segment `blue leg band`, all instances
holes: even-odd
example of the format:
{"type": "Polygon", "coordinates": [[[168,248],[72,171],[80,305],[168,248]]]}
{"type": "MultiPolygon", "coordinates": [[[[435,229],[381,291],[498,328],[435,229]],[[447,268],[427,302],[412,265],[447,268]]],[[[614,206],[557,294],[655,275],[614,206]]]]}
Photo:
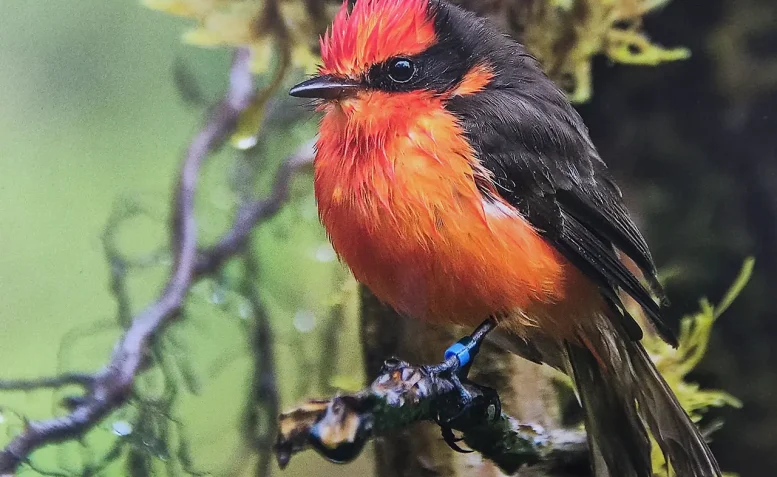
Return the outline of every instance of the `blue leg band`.
{"type": "Polygon", "coordinates": [[[454,356],[458,357],[459,365],[463,367],[470,363],[471,359],[470,351],[478,345],[468,336],[467,336],[450,346],[445,352],[444,359],[447,360],[454,356]]]}

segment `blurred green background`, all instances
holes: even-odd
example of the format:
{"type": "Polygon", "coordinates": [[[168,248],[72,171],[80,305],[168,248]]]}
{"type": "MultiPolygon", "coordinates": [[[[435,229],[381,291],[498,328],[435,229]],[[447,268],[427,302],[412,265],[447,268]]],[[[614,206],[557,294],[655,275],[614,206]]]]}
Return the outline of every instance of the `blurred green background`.
{"type": "MultiPolygon", "coordinates": [[[[111,272],[101,239],[112,213],[136,207],[145,213],[121,224],[116,244],[124,256],[139,259],[166,245],[167,205],[181,155],[206,110],[225,86],[230,52],[183,46],[179,36],[192,24],[122,0],[4,0],[0,6],[0,378],[46,377],[60,371],[90,371],[104,363],[120,330],[110,286],[111,272]],[[182,81],[200,92],[201,102],[186,101],[178,88],[182,81]]],[[[694,52],[691,60],[653,68],[613,66],[603,59],[594,64],[594,100],[580,108],[604,157],[615,170],[668,278],[673,317],[696,310],[698,297],[720,298],[746,256],[756,255],[756,277],[736,305],[717,326],[710,355],[694,377],[707,386],[725,389],[744,400],[745,408],[720,414],[726,426],[715,435],[714,449],[725,468],[747,476],[769,476],[777,465],[775,341],[777,333],[773,287],[777,272],[777,13],[773,0],[709,1],[676,0],[647,21],[647,30],[667,45],[686,45],[694,52]]],[[[141,383],[150,396],[160,396],[161,382],[172,383],[179,395],[172,410],[137,403],[108,418],[86,441],[40,451],[24,473],[75,473],[102,461],[118,438],[129,443],[102,475],[130,475],[138,458],[158,475],[174,472],[169,461],[190,461],[194,470],[221,475],[251,475],[254,461],[241,428],[256,362],[251,352],[246,299],[235,291],[241,271],[231,267],[219,278],[195,286],[184,319],[172,326],[163,345],[170,351],[173,379],[152,371],[141,383]],[[140,416],[153,425],[120,438],[125,424],[140,416]]],[[[308,174],[294,184],[291,205],[257,232],[254,249],[260,260],[259,292],[272,325],[282,406],[358,385],[362,379],[353,286],[336,261],[318,224],[308,174]]],[[[212,240],[228,225],[237,202],[235,174],[240,163],[258,161],[267,172],[314,133],[313,114],[304,111],[303,121],[282,134],[269,134],[253,157],[225,149],[207,165],[198,205],[203,241],[212,240]]],[[[64,411],[56,405],[65,391],[0,392],[0,445],[21,429],[21,415],[42,419],[64,411]]],[[[150,302],[165,277],[165,259],[129,272],[128,285],[134,311],[150,302]]],[[[294,460],[284,475],[363,475],[370,471],[369,452],[348,467],[336,467],[309,453],[294,460]]]]}
{"type": "MultiPolygon", "coordinates": [[[[110,270],[100,238],[113,211],[132,204],[147,213],[122,225],[117,232],[118,246],[128,257],[140,257],[166,244],[168,202],[182,153],[205,113],[205,107],[185,103],[175,83],[174,69],[184,64],[208,104],[217,99],[225,85],[231,55],[227,49],[205,50],[181,45],[180,36],[187,22],[143,8],[135,1],[73,0],[0,1],[0,249],[0,360],[3,378],[50,376],[61,370],[92,370],[104,363],[120,330],[114,319],[116,304],[109,290],[110,270]]],[[[332,298],[347,281],[321,231],[307,175],[293,188],[293,205],[259,231],[262,273],[273,278],[259,284],[273,323],[279,381],[285,404],[331,392],[333,383],[361,382],[356,323],[339,330],[338,350],[332,350],[334,366],[323,379],[309,369],[322,353],[322,336],[345,317],[332,315],[332,298]]],[[[241,307],[243,302],[220,283],[208,282],[196,286],[183,321],[172,326],[176,352],[190,354],[199,396],[185,390],[173,417],[186,423],[185,437],[190,443],[195,469],[222,475],[246,459],[239,431],[253,365],[241,307]]],[[[203,192],[198,199],[202,240],[213,240],[229,221],[237,200],[229,185],[236,152],[226,151],[212,158],[205,172],[203,192]]],[[[38,453],[33,461],[40,471],[72,471],[99,458],[116,436],[112,425],[125,419],[120,415],[109,418],[94,435],[97,449],[87,453],[78,443],[38,453]]],[[[3,393],[0,399],[0,440],[4,443],[20,429],[19,413],[31,418],[47,418],[63,393],[3,393]]],[[[165,278],[164,263],[131,273],[128,282],[135,310],[150,302],[165,278]]],[[[268,142],[265,150],[268,169],[314,134],[314,122],[309,122],[268,142]]],[[[308,475],[313,464],[317,473],[337,475],[342,471],[308,454],[291,464],[287,475],[308,475]]],[[[158,442],[133,444],[160,462],[170,458],[158,442]]],[[[124,463],[118,460],[105,475],[129,475],[124,463]]],[[[359,473],[367,465],[356,463],[349,471],[359,473]]],[[[250,474],[250,461],[242,463],[250,474]]]]}

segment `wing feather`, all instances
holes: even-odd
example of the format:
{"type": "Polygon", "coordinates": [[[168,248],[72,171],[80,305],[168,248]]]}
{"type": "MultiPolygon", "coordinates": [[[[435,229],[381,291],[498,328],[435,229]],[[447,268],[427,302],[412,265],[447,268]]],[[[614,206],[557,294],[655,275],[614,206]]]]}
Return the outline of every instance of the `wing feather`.
{"type": "Polygon", "coordinates": [[[647,245],[623,204],[621,194],[588,136],[587,130],[578,114],[567,102],[559,90],[546,87],[534,89],[531,84],[514,85],[502,84],[474,95],[452,98],[446,106],[458,116],[480,161],[491,174],[490,180],[480,186],[486,195],[498,194],[519,210],[535,228],[571,262],[596,282],[604,296],[620,311],[631,337],[639,340],[642,331],[625,310],[617,294],[619,289],[630,295],[642,308],[662,338],[676,346],[676,336],[662,319],[659,306],[652,295],[664,300],[664,294],[656,276],[656,269],[647,245]],[[619,251],[630,258],[640,269],[649,287],[645,287],[620,258],[619,251]]]}

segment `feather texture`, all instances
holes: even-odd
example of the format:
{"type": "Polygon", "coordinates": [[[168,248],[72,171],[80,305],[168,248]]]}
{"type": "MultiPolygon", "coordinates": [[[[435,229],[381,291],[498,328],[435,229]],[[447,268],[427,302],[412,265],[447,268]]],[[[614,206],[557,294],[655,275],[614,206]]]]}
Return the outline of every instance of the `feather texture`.
{"type": "MultiPolygon", "coordinates": [[[[494,186],[487,193],[498,194],[514,206],[573,263],[588,273],[596,282],[605,296],[623,310],[617,292],[623,290],[642,306],[646,314],[665,340],[676,345],[676,337],[661,317],[659,305],[650,293],[618,257],[615,249],[617,245],[640,265],[645,276],[657,284],[654,265],[649,255],[639,252],[647,246],[621,203],[621,196],[587,137],[587,133],[577,114],[558,91],[558,98],[544,90],[555,86],[545,86],[537,92],[538,87],[516,85],[512,87],[490,87],[479,94],[454,98],[446,106],[459,117],[478,156],[491,175],[494,186]]],[[[635,340],[642,336],[633,325],[628,325],[635,340]]],[[[625,320],[632,320],[624,313],[625,320]]]]}
{"type": "Polygon", "coordinates": [[[513,351],[564,370],[574,378],[585,413],[597,475],[612,477],[650,477],[649,428],[680,477],[715,477],[721,475],[709,448],[641,347],[642,328],[624,311],[619,292],[630,294],[666,341],[676,343],[673,333],[661,318],[659,299],[664,299],[649,249],[624,206],[620,192],[591,141],[582,119],[524,49],[475,16],[440,0],[357,0],[351,13],[344,4],[331,31],[322,40],[323,74],[349,80],[350,93],[322,103],[323,116],[315,165],[315,190],[321,219],[340,258],[349,265],[356,278],[399,311],[421,319],[474,325],[493,315],[513,351]],[[391,75],[392,59],[399,57],[413,73],[399,82],[391,75]],[[623,253],[640,268],[647,285],[620,260],[623,253]]]}
{"type": "Polygon", "coordinates": [[[349,2],[345,0],[336,15],[332,26],[321,39],[320,44],[323,63],[320,73],[354,78],[359,78],[366,68],[382,62],[395,55],[412,55],[422,52],[435,42],[435,33],[429,12],[429,0],[361,0],[355,3],[353,9],[349,11],[349,2]]]}
{"type": "Polygon", "coordinates": [[[721,471],[702,435],[681,407],[668,385],[660,375],[641,344],[624,338],[622,332],[605,321],[602,325],[606,331],[589,333],[592,345],[610,367],[603,370],[590,350],[567,342],[568,371],[573,378],[585,411],[587,431],[595,444],[595,453],[600,459],[595,474],[615,477],[651,477],[650,454],[651,447],[645,427],[645,422],[676,474],[683,477],[705,477],[721,475],[721,471]]]}

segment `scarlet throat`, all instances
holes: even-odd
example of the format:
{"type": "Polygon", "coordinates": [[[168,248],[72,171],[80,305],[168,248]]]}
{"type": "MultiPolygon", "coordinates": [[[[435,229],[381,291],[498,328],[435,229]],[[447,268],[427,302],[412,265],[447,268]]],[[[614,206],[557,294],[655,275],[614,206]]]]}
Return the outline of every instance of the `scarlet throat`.
{"type": "Polygon", "coordinates": [[[488,180],[488,172],[480,165],[456,118],[443,107],[444,98],[422,91],[395,93],[368,90],[357,97],[328,105],[321,125],[315,169],[315,188],[321,219],[339,256],[350,267],[356,278],[398,311],[427,320],[473,325],[488,316],[513,315],[521,319],[510,321],[514,331],[523,335],[540,322],[545,333],[562,336],[572,333],[575,317],[601,307],[601,299],[591,284],[552,247],[513,207],[496,197],[485,197],[476,184],[488,180]]]}

